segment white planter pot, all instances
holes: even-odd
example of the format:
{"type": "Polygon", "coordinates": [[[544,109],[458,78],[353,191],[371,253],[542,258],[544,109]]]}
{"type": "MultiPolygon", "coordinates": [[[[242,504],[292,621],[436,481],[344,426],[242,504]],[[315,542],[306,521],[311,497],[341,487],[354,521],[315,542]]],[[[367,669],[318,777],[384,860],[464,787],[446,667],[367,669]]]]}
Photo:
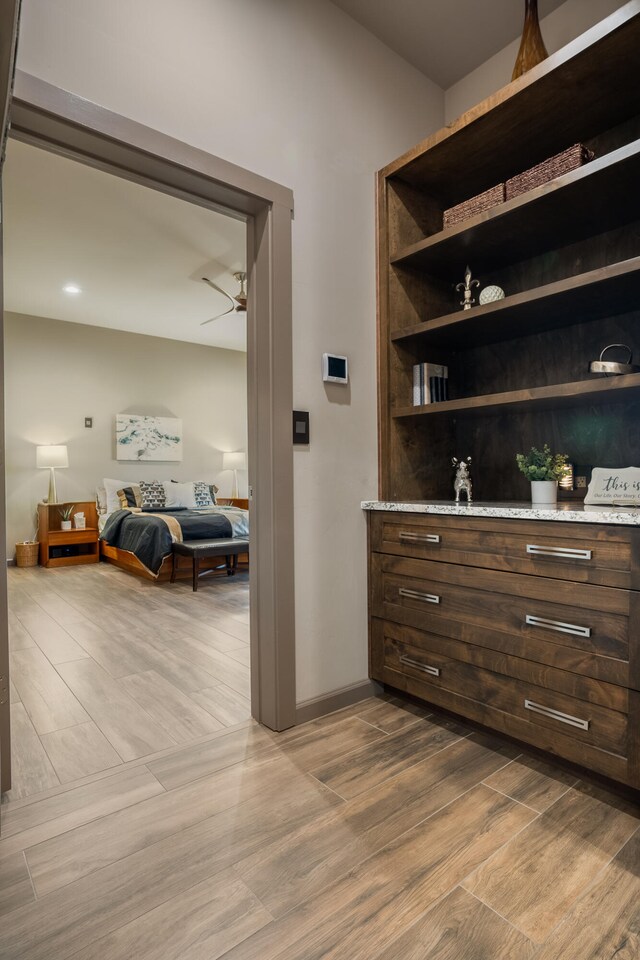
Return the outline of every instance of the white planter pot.
{"type": "Polygon", "coordinates": [[[553,480],[543,480],[541,481],[531,481],[531,501],[533,506],[552,506],[557,504],[557,481],[553,480]]]}
{"type": "Polygon", "coordinates": [[[70,520],[62,520],[61,523],[61,529],[64,530],[71,530],[72,528],[72,521],[70,520]]]}

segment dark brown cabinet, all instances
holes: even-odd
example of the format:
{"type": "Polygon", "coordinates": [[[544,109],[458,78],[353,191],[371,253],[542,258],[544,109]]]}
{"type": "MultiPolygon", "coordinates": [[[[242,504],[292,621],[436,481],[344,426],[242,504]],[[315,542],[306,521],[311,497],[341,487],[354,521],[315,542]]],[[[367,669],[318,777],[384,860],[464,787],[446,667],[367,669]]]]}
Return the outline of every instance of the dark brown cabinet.
{"type": "Polygon", "coordinates": [[[640,572],[640,528],[551,522],[467,519],[372,511],[370,515],[370,603],[371,625],[370,672],[373,678],[625,783],[640,787],[640,657],[640,592],[636,589],[640,572]]]}
{"type": "MultiPolygon", "coordinates": [[[[515,453],[547,442],[582,467],[640,465],[640,373],[605,379],[589,372],[589,365],[609,343],[625,343],[640,359],[640,190],[640,86],[633,80],[640,40],[640,2],[633,1],[552,57],[383,169],[378,176],[378,341],[380,502],[452,500],[451,458],[472,456],[475,498],[479,501],[528,501],[529,485],[516,468],[515,453]],[[596,157],[585,165],[445,229],[444,211],[576,144],[583,143],[596,157]],[[413,366],[427,361],[448,366],[448,400],[413,406],[413,366]],[[481,284],[502,286],[506,298],[464,311],[456,288],[468,265],[481,284]]],[[[370,676],[625,783],[640,787],[640,526],[482,518],[371,511],[370,518],[370,676]]]]}

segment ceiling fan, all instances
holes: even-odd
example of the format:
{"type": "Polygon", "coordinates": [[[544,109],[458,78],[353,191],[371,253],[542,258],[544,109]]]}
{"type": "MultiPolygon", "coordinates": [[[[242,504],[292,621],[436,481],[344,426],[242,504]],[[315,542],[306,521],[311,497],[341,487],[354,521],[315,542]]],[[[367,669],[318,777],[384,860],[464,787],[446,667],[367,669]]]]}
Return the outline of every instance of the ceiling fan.
{"type": "Polygon", "coordinates": [[[227,310],[220,314],[207,320],[203,321],[200,325],[205,325],[233,312],[246,312],[247,306],[247,295],[245,291],[246,276],[246,272],[242,271],[238,271],[233,274],[234,279],[240,285],[240,289],[237,295],[233,297],[206,276],[201,279],[215,290],[223,295],[229,300],[231,305],[227,310]]]}

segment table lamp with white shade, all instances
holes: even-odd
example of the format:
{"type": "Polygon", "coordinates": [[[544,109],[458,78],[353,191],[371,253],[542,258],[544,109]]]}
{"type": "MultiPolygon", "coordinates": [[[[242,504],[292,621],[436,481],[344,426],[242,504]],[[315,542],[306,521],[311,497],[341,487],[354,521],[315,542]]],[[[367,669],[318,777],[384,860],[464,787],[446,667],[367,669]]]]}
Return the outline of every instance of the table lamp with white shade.
{"type": "Polygon", "coordinates": [[[239,498],[237,470],[246,469],[246,454],[241,451],[237,452],[223,452],[223,470],[232,470],[234,475],[231,496],[232,500],[239,498]]]}
{"type": "Polygon", "coordinates": [[[68,451],[66,445],[43,445],[36,448],[36,460],[38,468],[46,468],[50,469],[49,491],[48,496],[48,503],[58,503],[55,476],[55,468],[68,468],[68,451]]]}

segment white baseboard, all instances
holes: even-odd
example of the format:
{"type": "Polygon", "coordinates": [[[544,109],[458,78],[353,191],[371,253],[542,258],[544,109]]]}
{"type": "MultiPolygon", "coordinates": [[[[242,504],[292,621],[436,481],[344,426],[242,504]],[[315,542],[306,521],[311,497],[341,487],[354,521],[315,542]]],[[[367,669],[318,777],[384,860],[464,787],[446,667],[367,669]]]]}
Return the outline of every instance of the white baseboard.
{"type": "Polygon", "coordinates": [[[296,724],[301,724],[333,712],[381,693],[383,689],[381,685],[371,680],[366,680],[297,704],[296,713],[296,724]]]}

